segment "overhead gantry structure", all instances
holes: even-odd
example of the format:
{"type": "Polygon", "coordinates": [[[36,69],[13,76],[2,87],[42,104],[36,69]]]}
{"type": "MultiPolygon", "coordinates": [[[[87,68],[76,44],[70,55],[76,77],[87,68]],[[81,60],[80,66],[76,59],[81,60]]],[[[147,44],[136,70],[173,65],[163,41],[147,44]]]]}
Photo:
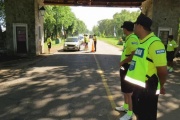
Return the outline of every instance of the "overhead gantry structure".
{"type": "Polygon", "coordinates": [[[44,0],[44,4],[49,5],[55,5],[70,6],[87,6],[92,7],[90,6],[95,7],[140,7],[142,2],[146,1],[144,0],[44,0]]]}

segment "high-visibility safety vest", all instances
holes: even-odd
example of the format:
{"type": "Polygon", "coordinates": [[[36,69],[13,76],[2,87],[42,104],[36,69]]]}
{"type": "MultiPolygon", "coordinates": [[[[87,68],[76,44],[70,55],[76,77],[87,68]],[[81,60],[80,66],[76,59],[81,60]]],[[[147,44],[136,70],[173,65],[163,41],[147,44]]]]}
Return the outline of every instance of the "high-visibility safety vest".
{"type": "MultiPolygon", "coordinates": [[[[151,37],[147,39],[147,40],[142,43],[141,42],[136,50],[130,65],[127,73],[125,77],[125,81],[126,80],[132,83],[142,87],[145,88],[146,86],[146,79],[148,68],[148,62],[154,62],[151,59],[147,58],[148,54],[148,50],[150,45],[155,41],[160,41],[160,39],[159,38],[155,36],[151,36],[151,37]]],[[[156,89],[156,94],[159,94],[160,92],[160,83],[158,79],[157,91],[156,89]]],[[[165,52],[165,50],[161,50],[163,51],[158,51],[161,52],[165,52]]],[[[156,75],[158,74],[156,73],[155,73],[156,75]]]]}
{"type": "Polygon", "coordinates": [[[86,36],[84,37],[84,41],[85,43],[89,42],[88,39],[88,37],[86,36]]]}
{"type": "Polygon", "coordinates": [[[50,44],[52,41],[50,37],[47,39],[47,44],[50,44]]]}
{"type": "Polygon", "coordinates": [[[174,49],[178,47],[177,42],[176,44],[175,40],[170,40],[172,41],[168,41],[167,47],[167,51],[170,52],[170,51],[174,51],[174,49]]]}
{"type": "Polygon", "coordinates": [[[97,39],[97,37],[95,36],[93,36],[93,40],[96,41],[97,39]]]}
{"type": "Polygon", "coordinates": [[[128,40],[132,38],[137,39],[137,42],[132,43],[138,45],[138,38],[135,34],[131,34],[126,38],[125,43],[124,45],[123,43],[123,51],[121,57],[121,61],[122,61],[128,57],[129,56],[131,55],[129,54],[127,54],[127,49],[126,49],[128,44],[127,43],[128,40]]]}

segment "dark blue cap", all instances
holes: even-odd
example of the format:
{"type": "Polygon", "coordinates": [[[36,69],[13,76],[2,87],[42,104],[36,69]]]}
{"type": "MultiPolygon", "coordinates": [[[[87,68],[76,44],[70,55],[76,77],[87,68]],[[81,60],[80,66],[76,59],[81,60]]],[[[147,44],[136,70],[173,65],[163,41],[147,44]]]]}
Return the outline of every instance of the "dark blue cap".
{"type": "Polygon", "coordinates": [[[124,28],[128,30],[129,31],[133,31],[134,27],[134,23],[130,21],[125,21],[121,27],[122,28],[124,28]]]}
{"type": "Polygon", "coordinates": [[[151,30],[152,20],[148,17],[141,13],[138,17],[135,23],[133,24],[139,24],[150,30],[151,30]]]}

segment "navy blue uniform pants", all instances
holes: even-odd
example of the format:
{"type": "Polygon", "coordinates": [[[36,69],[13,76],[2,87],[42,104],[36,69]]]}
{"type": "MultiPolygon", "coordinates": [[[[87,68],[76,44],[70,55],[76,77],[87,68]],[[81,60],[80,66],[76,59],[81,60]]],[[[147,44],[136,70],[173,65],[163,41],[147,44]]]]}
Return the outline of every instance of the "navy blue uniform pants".
{"type": "Polygon", "coordinates": [[[144,88],[141,88],[137,86],[134,86],[134,88],[132,98],[133,107],[133,111],[138,119],[139,120],[157,120],[157,107],[158,99],[158,95],[147,92],[148,91],[144,88]]]}

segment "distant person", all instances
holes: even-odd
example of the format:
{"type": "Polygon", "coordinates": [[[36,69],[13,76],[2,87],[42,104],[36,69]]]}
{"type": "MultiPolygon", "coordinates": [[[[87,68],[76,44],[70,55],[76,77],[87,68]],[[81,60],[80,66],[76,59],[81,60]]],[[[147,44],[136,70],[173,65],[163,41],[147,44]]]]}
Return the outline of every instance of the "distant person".
{"type": "Polygon", "coordinates": [[[50,34],[47,39],[48,52],[50,55],[50,53],[52,42],[50,34]]]}
{"type": "Polygon", "coordinates": [[[97,50],[96,47],[97,42],[97,38],[95,34],[93,36],[94,46],[95,52],[97,50]]]}
{"type": "Polygon", "coordinates": [[[173,66],[173,59],[174,59],[176,55],[175,55],[177,52],[176,53],[178,46],[174,39],[173,40],[173,35],[169,35],[168,37],[167,52],[167,57],[168,65],[167,63],[168,67],[167,67],[169,72],[173,72],[174,71],[173,66]]]}
{"type": "MultiPolygon", "coordinates": [[[[127,73],[125,77],[125,80],[134,84],[133,89],[132,99],[133,107],[133,111],[136,116],[137,120],[157,120],[157,112],[158,98],[159,94],[165,94],[165,90],[164,85],[166,80],[167,74],[167,67],[166,52],[165,47],[161,40],[152,32],[151,31],[152,20],[143,14],[141,13],[138,17],[134,25],[134,32],[138,37],[140,41],[140,43],[133,56],[133,58],[130,65],[127,73]]],[[[129,119],[125,119],[123,120],[127,120],[129,119]]]]}
{"type": "Polygon", "coordinates": [[[87,34],[84,34],[84,40],[85,46],[85,50],[88,50],[88,45],[89,39],[87,34]]]}
{"type": "Polygon", "coordinates": [[[120,37],[117,45],[123,45],[124,42],[123,41],[122,37],[120,37]]]}
{"type": "Polygon", "coordinates": [[[129,82],[124,80],[126,74],[130,65],[130,63],[135,52],[139,44],[139,40],[137,36],[133,33],[134,23],[133,23],[129,21],[125,21],[121,27],[122,29],[123,27],[123,32],[126,36],[125,40],[124,47],[121,57],[119,65],[120,67],[120,76],[121,86],[121,90],[124,96],[124,105],[120,107],[115,107],[115,111],[116,110],[120,112],[128,112],[125,115],[120,118],[120,120],[128,120],[132,119],[133,114],[132,105],[132,100],[131,98],[133,90],[133,86],[132,83],[129,82]]]}

